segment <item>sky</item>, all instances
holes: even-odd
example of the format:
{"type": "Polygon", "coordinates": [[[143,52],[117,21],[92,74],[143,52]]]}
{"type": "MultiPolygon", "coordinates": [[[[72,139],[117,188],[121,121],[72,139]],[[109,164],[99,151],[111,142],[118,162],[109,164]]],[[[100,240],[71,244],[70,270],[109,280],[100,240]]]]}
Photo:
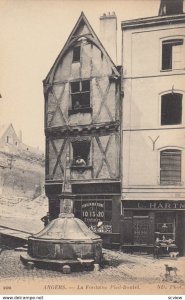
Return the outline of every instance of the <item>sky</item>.
{"type": "Polygon", "coordinates": [[[0,0],[0,93],[2,97],[0,100],[0,125],[12,123],[16,131],[22,130],[23,142],[31,146],[38,147],[43,151],[45,146],[44,127],[44,106],[43,87],[42,83],[60,52],[80,15],[81,11],[83,11],[95,32],[99,37],[99,18],[103,13],[116,12],[118,23],[118,65],[121,61],[121,21],[139,18],[154,16],[158,14],[160,0],[122,0],[118,1],[104,0],[75,0],[71,1],[67,0],[0,0]]]}

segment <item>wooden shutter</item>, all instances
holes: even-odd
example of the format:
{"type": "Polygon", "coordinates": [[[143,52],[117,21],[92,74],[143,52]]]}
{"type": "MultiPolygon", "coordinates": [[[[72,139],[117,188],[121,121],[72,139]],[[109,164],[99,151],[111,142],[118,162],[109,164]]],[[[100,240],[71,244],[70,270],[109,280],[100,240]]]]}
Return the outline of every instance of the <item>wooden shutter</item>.
{"type": "Polygon", "coordinates": [[[173,67],[172,65],[173,69],[182,69],[180,68],[184,67],[184,54],[183,49],[184,51],[184,46],[183,44],[179,44],[179,45],[174,46],[172,49],[173,67]]]}
{"type": "Polygon", "coordinates": [[[183,64],[182,56],[183,50],[183,40],[181,39],[174,39],[176,40],[171,40],[163,41],[162,44],[162,70],[178,69],[184,67],[183,64]]]}
{"type": "Polygon", "coordinates": [[[169,149],[161,152],[160,161],[160,183],[163,185],[175,185],[180,183],[181,181],[181,150],[169,149]]]}

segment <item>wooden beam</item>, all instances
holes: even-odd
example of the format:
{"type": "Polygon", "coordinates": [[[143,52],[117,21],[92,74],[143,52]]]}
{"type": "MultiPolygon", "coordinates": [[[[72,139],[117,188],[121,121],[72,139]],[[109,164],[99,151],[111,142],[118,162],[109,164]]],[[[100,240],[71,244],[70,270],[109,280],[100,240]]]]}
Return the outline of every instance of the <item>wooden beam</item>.
{"type": "MultiPolygon", "coordinates": [[[[103,160],[104,162],[103,156],[100,164],[100,165],[98,169],[95,177],[97,178],[103,166],[103,160]]],[[[111,138],[111,135],[109,135],[109,137],[105,150],[105,155],[106,155],[110,142],[111,138]]]]}
{"type": "Polygon", "coordinates": [[[95,136],[97,143],[102,154],[103,158],[102,158],[105,162],[107,166],[108,171],[111,178],[114,178],[115,176],[112,172],[110,165],[107,159],[106,154],[103,148],[100,140],[98,136],[95,136]]]}
{"type": "Polygon", "coordinates": [[[112,117],[112,114],[111,114],[109,109],[106,104],[107,97],[110,87],[110,81],[108,84],[106,89],[104,93],[103,92],[101,88],[98,80],[97,79],[96,77],[95,82],[96,80],[96,85],[98,88],[102,101],[100,105],[99,109],[96,116],[95,117],[93,121],[95,122],[97,121],[99,117],[103,106],[105,106],[105,107],[110,118],[110,121],[114,121],[112,117]]]}
{"type": "Polygon", "coordinates": [[[57,98],[55,93],[53,89],[52,88],[51,92],[55,100],[57,107],[56,105],[56,110],[53,115],[50,121],[49,127],[50,126],[51,126],[52,123],[57,112],[58,111],[59,111],[61,118],[64,122],[66,126],[67,125],[67,121],[64,116],[61,110],[60,105],[62,101],[62,99],[65,89],[65,84],[62,92],[60,98],[57,98]],[[61,102],[60,100],[61,98],[61,102]]]}
{"type": "Polygon", "coordinates": [[[61,156],[64,149],[66,143],[66,139],[64,139],[64,140],[59,153],[58,152],[54,143],[54,140],[51,139],[51,143],[54,151],[56,155],[57,159],[56,163],[53,170],[53,173],[52,173],[54,177],[58,164],[59,164],[63,175],[64,175],[64,169],[61,163],[61,156]]]}
{"type": "Polygon", "coordinates": [[[77,136],[81,135],[86,136],[97,134],[97,131],[99,136],[103,136],[106,135],[111,132],[117,132],[119,129],[119,125],[120,127],[119,121],[115,121],[117,122],[109,122],[93,124],[79,125],[69,126],[62,126],[46,128],[45,131],[46,136],[50,136],[54,137],[55,136],[59,138],[59,137],[72,136],[77,136]]]}

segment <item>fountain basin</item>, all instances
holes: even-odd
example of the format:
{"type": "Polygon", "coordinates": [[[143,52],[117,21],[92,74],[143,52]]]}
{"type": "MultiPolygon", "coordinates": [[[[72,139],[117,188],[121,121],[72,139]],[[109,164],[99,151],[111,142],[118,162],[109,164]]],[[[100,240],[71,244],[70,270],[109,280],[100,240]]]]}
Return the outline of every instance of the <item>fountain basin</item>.
{"type": "Polygon", "coordinates": [[[62,264],[62,262],[70,264],[71,263],[81,263],[81,264],[89,262],[99,264],[101,263],[102,253],[102,242],[101,238],[90,230],[82,220],[64,214],[64,215],[50,222],[43,230],[38,233],[33,235],[28,238],[28,252],[26,256],[22,254],[22,260],[32,261],[39,262],[45,262],[58,263],[62,264]]]}

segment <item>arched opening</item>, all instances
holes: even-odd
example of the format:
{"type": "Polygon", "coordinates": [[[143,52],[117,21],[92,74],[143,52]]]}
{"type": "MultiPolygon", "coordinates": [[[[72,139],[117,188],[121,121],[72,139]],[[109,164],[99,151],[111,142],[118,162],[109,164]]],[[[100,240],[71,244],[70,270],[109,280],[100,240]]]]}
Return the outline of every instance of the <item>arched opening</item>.
{"type": "Polygon", "coordinates": [[[161,96],[161,125],[172,125],[181,124],[182,120],[182,94],[178,93],[172,93],[165,94],[161,96]]]}

